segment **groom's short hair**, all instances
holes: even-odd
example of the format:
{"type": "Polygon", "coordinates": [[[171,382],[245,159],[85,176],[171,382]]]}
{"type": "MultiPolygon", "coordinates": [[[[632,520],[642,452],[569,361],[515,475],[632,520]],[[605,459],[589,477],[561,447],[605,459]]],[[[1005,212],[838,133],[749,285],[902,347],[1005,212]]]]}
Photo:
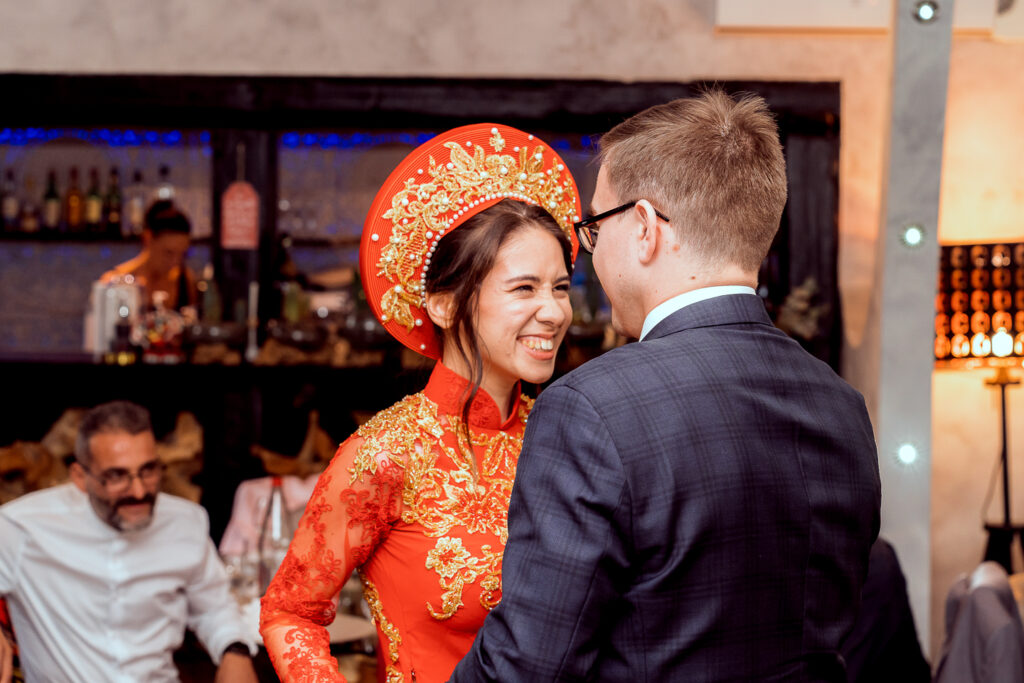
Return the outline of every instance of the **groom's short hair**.
{"type": "Polygon", "coordinates": [[[749,93],[736,99],[716,88],[692,98],[679,99],[646,109],[614,127],[601,138],[601,158],[609,183],[621,202],[646,199],[667,216],[681,241],[709,263],[725,260],[756,272],[767,253],[776,234],[787,195],[785,162],[775,121],[763,98],[749,93]]]}

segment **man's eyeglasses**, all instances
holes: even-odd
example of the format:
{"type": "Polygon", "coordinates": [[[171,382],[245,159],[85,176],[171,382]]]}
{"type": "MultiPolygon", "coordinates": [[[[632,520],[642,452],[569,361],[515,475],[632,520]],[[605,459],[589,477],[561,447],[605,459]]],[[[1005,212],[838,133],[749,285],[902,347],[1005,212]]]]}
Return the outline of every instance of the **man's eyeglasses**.
{"type": "MultiPolygon", "coordinates": [[[[598,223],[602,220],[632,208],[636,205],[639,200],[634,200],[605,212],[592,216],[586,218],[573,224],[581,245],[585,251],[592,254],[596,245],[597,237],[597,232],[599,228],[598,223]]],[[[668,217],[655,209],[655,213],[657,217],[668,222],[672,221],[668,217]]]]}
{"type": "Polygon", "coordinates": [[[164,470],[164,463],[154,460],[144,464],[134,473],[122,468],[109,468],[97,474],[92,473],[89,468],[83,467],[84,471],[98,481],[111,493],[117,493],[128,489],[136,476],[145,486],[151,486],[159,482],[164,470]]]}

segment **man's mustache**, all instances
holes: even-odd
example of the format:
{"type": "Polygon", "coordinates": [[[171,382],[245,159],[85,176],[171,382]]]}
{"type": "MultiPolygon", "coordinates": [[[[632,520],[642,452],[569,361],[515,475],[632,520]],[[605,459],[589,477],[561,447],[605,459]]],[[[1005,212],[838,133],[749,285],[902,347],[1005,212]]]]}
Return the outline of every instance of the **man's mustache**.
{"type": "Polygon", "coordinates": [[[115,510],[123,506],[132,505],[151,505],[155,504],[155,494],[148,494],[140,498],[130,497],[122,498],[118,499],[114,505],[115,510]]]}

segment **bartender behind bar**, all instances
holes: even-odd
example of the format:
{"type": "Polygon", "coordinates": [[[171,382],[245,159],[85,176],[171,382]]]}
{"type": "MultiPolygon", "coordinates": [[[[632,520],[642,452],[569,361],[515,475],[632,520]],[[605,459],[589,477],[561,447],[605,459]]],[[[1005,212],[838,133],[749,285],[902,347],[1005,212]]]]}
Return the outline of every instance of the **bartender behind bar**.
{"type": "Polygon", "coordinates": [[[139,254],[102,275],[100,281],[105,283],[114,281],[131,274],[142,291],[144,307],[151,309],[154,305],[154,294],[161,291],[166,293],[165,305],[170,309],[178,309],[196,303],[196,275],[185,265],[184,258],[189,247],[191,227],[188,218],[169,200],[157,200],[147,209],[142,237],[144,247],[139,254]]]}

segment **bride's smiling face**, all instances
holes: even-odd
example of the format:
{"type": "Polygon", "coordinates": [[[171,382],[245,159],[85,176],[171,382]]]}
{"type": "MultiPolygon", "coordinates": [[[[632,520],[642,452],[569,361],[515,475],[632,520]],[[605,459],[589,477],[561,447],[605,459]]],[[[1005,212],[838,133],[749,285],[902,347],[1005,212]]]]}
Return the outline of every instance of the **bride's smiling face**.
{"type": "Polygon", "coordinates": [[[529,225],[510,236],[497,252],[493,266],[480,285],[474,319],[474,325],[484,365],[483,388],[497,399],[505,395],[521,379],[535,384],[547,381],[553,374],[556,354],[570,323],[572,314],[569,298],[570,276],[566,269],[562,247],[551,233],[536,225],[529,225]]]}

